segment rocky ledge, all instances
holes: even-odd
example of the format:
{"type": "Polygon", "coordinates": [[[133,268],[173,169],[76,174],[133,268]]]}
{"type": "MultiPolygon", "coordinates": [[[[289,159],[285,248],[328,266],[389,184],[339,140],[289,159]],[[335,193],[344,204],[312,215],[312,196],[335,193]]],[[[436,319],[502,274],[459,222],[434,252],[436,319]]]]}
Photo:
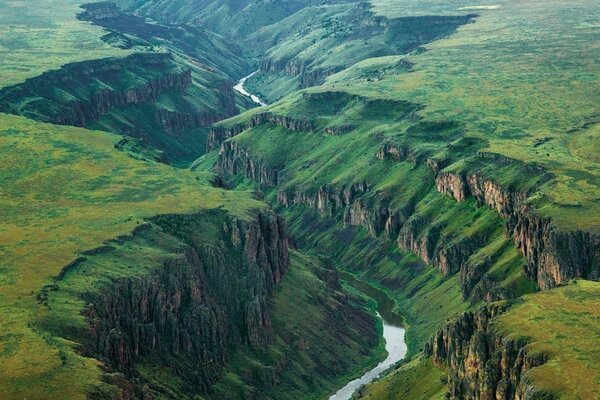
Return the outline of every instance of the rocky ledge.
{"type": "MultiPolygon", "coordinates": [[[[526,273],[532,278],[537,280],[540,289],[548,289],[567,282],[578,277],[595,280],[600,280],[600,235],[583,231],[569,231],[561,230],[554,226],[550,217],[541,217],[527,201],[532,192],[507,189],[479,173],[469,173],[459,174],[443,171],[436,176],[436,187],[439,192],[448,194],[458,201],[463,201],[468,197],[473,197],[479,204],[487,206],[495,210],[506,220],[505,233],[512,239],[519,250],[527,259],[526,273]]],[[[544,181],[551,178],[541,169],[537,173],[544,181]]]]}
{"type": "MultiPolygon", "coordinates": [[[[117,279],[96,294],[88,295],[85,315],[89,322],[91,339],[88,351],[105,362],[109,368],[123,373],[137,391],[145,382],[137,370],[138,362],[149,356],[189,385],[189,393],[205,392],[221,375],[229,360],[229,353],[237,346],[264,346],[272,338],[272,326],[267,302],[277,283],[281,281],[289,266],[288,239],[284,221],[270,212],[261,211],[250,221],[225,216],[217,211],[210,217],[213,222],[208,230],[206,214],[156,217],[146,228],[136,230],[133,235],[147,235],[150,229],[183,242],[178,255],[168,258],[148,276],[117,279]],[[219,237],[216,241],[200,239],[204,230],[219,237]]],[[[123,242],[131,239],[125,237],[117,240],[123,242]]]]}
{"type": "Polygon", "coordinates": [[[532,386],[527,379],[527,373],[532,369],[545,363],[548,359],[542,354],[531,354],[526,347],[527,343],[525,339],[505,338],[494,326],[493,319],[507,309],[509,305],[493,303],[474,311],[465,313],[454,321],[449,323],[436,334],[426,345],[424,351],[426,356],[431,356],[435,365],[448,368],[448,397],[452,399],[473,400],[552,400],[551,395],[532,386]]]}

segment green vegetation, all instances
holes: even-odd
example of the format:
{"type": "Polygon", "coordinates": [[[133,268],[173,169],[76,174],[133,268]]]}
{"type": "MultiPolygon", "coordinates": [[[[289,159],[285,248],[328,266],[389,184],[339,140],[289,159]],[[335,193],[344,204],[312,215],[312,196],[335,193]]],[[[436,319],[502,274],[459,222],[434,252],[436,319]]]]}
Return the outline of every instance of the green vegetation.
{"type": "Polygon", "coordinates": [[[524,296],[523,300],[497,319],[496,326],[508,338],[526,338],[528,342],[526,350],[531,353],[541,353],[548,356],[548,361],[542,365],[531,370],[527,377],[532,385],[542,388],[558,398],[571,399],[597,399],[600,395],[600,376],[598,370],[600,363],[600,353],[597,348],[600,337],[600,283],[578,280],[563,287],[531,295],[524,296]]]}
{"type": "Polygon", "coordinates": [[[147,147],[164,153],[159,159],[178,166],[186,166],[205,151],[206,133],[210,124],[238,112],[233,93],[220,93],[215,87],[227,86],[227,82],[217,75],[206,73],[179,57],[175,58],[163,53],[144,53],[118,59],[105,59],[65,65],[60,70],[45,73],[22,84],[0,90],[0,110],[42,121],[124,134],[138,139],[147,147]]]}
{"type": "Polygon", "coordinates": [[[269,376],[275,368],[282,368],[276,385],[260,389],[262,395],[270,399],[320,399],[362,372],[364,368],[371,367],[383,357],[383,344],[379,339],[381,326],[375,332],[370,326],[374,321],[374,304],[359,294],[348,294],[340,288],[334,289],[324,282],[329,270],[323,268],[320,259],[294,251],[291,255],[290,269],[284,280],[277,288],[272,300],[273,328],[277,335],[272,344],[262,351],[242,350],[235,355],[230,367],[230,373],[212,388],[208,397],[216,399],[239,399],[250,395],[257,390],[244,383],[244,377],[250,374],[259,381],[261,376],[269,376]],[[344,305],[347,300],[350,305],[344,305]]]}
{"type": "Polygon", "coordinates": [[[446,389],[446,376],[444,372],[434,366],[430,358],[426,358],[421,356],[417,356],[411,360],[402,364],[390,373],[364,388],[354,395],[356,399],[387,400],[440,400],[445,399],[446,389]]]}
{"type": "MultiPolygon", "coordinates": [[[[598,190],[600,186],[598,164],[578,148],[589,148],[593,141],[581,141],[576,137],[596,137],[597,127],[600,80],[597,73],[598,34],[594,21],[598,13],[597,6],[585,1],[577,1],[567,4],[559,1],[523,2],[504,1],[495,3],[494,9],[475,11],[481,15],[475,22],[461,27],[456,34],[426,46],[428,51],[406,57],[366,60],[329,78],[324,88],[339,88],[341,84],[349,93],[414,101],[424,106],[420,113],[427,121],[451,120],[465,125],[465,137],[484,140],[486,145],[483,151],[495,153],[531,164],[540,165],[557,176],[553,181],[536,189],[543,195],[536,205],[541,214],[552,218],[555,224],[562,229],[579,229],[597,231],[599,210],[598,190]],[[398,74],[390,67],[402,60],[414,64],[410,74],[398,74]],[[369,82],[363,75],[368,68],[380,71],[379,77],[369,82]]],[[[428,2],[411,2],[412,6],[432,10],[441,6],[447,13],[457,2],[436,6],[428,2]]],[[[397,14],[387,1],[376,1],[376,8],[382,13],[397,14]]],[[[413,14],[416,8],[406,8],[401,12],[413,14]]],[[[396,3],[399,10],[405,3],[396,3]]]]}
{"type": "Polygon", "coordinates": [[[296,237],[302,238],[300,244],[303,249],[309,249],[318,254],[328,254],[340,269],[348,272],[386,293],[388,297],[394,300],[396,305],[393,309],[395,313],[402,316],[403,324],[407,329],[406,336],[409,357],[421,350],[424,343],[435,332],[441,328],[449,316],[459,314],[470,306],[461,295],[456,277],[445,281],[433,267],[427,266],[415,255],[403,253],[385,237],[373,238],[363,229],[355,227],[343,227],[328,219],[324,220],[318,213],[305,207],[297,207],[296,209],[280,210],[290,223],[290,228],[296,237]]]}
{"type": "MultiPolygon", "coordinates": [[[[574,275],[598,279],[597,247],[600,230],[600,98],[598,6],[589,0],[500,0],[435,2],[428,0],[316,1],[118,0],[119,7],[155,19],[152,23],[105,4],[86,7],[85,22],[76,19],[78,3],[67,0],[52,3],[16,0],[0,4],[0,109],[40,121],[0,114],[0,351],[0,392],[9,398],[83,399],[90,394],[115,394],[99,361],[80,352],[89,323],[81,312],[89,298],[116,280],[145,277],[155,266],[178,255],[184,243],[157,231],[120,242],[110,251],[64,268],[89,250],[135,230],[157,215],[199,213],[205,218],[194,239],[216,246],[224,214],[244,219],[267,206],[253,197],[265,198],[287,220],[302,252],[292,251],[291,269],[270,300],[274,337],[264,348],[235,347],[225,374],[203,396],[214,400],[262,395],[271,399],[320,398],[380,359],[384,348],[375,335],[372,303],[347,284],[335,285],[329,265],[386,293],[406,325],[410,359],[359,393],[366,399],[443,399],[446,373],[420,354],[425,342],[452,318],[483,303],[511,299],[511,308],[492,323],[504,337],[527,339],[526,351],[546,354],[549,361],[527,373],[528,383],[563,398],[592,399],[600,397],[598,338],[600,284],[581,280],[538,294],[540,268],[579,267],[574,275]],[[232,82],[255,69],[258,62],[261,72],[248,81],[248,89],[275,103],[216,124],[215,135],[230,128],[235,135],[220,149],[200,157],[210,124],[252,107],[249,100],[231,91],[232,82]],[[51,122],[131,135],[128,139],[101,132],[41,123],[51,122]],[[561,253],[554,260],[538,246],[542,243],[561,253]],[[150,161],[162,160],[181,168],[197,158],[190,171],[150,161]],[[211,188],[211,181],[236,190],[211,188]]],[[[147,356],[139,362],[139,377],[165,398],[185,398],[191,389],[179,370],[187,363],[170,354],[159,360],[147,356]]]]}
{"type": "Polygon", "coordinates": [[[128,51],[115,48],[101,41],[102,29],[76,20],[76,15],[83,10],[78,7],[82,2],[78,0],[53,0],[51,7],[45,0],[16,0],[14,1],[3,1],[0,5],[0,87],[16,84],[49,70],[58,68],[67,63],[116,56],[126,56],[128,51]]]}
{"type": "MultiPolygon", "coordinates": [[[[0,330],[0,391],[9,398],[84,399],[91,384],[99,384],[99,368],[96,360],[75,354],[75,343],[49,335],[38,328],[37,323],[51,312],[37,301],[38,292],[83,251],[96,247],[105,241],[130,232],[147,218],[164,213],[189,213],[202,210],[222,208],[235,215],[244,216],[250,208],[264,207],[244,193],[228,192],[208,187],[205,175],[199,175],[152,162],[138,161],[121,152],[114,151],[113,146],[120,138],[111,134],[38,123],[23,118],[0,114],[0,155],[4,161],[0,167],[0,204],[1,280],[0,303],[2,318],[0,330]]],[[[75,312],[77,304],[67,304],[68,318],[82,319],[75,312]]]]}

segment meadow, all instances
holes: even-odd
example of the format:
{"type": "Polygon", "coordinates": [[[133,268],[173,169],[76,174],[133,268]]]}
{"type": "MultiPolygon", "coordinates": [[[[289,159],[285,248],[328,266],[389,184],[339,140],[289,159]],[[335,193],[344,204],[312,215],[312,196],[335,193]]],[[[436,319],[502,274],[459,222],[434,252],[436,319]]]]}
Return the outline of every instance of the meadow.
{"type": "MultiPolygon", "coordinates": [[[[595,152],[591,150],[598,141],[600,113],[600,78],[597,67],[600,61],[600,30],[598,26],[599,10],[593,3],[583,0],[566,3],[551,1],[496,2],[497,8],[463,11],[445,6],[446,11],[475,12],[480,15],[475,22],[460,27],[455,35],[424,46],[426,51],[406,56],[367,59],[329,78],[323,88],[342,88],[347,92],[378,97],[409,100],[425,106],[419,114],[426,120],[451,120],[465,125],[465,136],[483,140],[488,144],[480,151],[494,153],[534,165],[538,165],[555,174],[556,179],[550,184],[538,189],[543,199],[536,204],[540,214],[551,217],[560,229],[579,229],[598,231],[600,224],[600,169],[595,152]],[[413,64],[409,73],[399,73],[395,66],[402,60],[413,64]]],[[[405,11],[403,3],[375,1],[374,6],[379,13],[394,15],[405,11]]],[[[432,2],[415,2],[429,10],[436,10],[432,2]]]]}
{"type": "MultiPolygon", "coordinates": [[[[136,160],[124,152],[115,151],[114,146],[122,137],[111,134],[39,123],[19,117],[0,114],[0,194],[0,344],[0,392],[12,398],[84,399],[91,384],[99,384],[99,361],[77,355],[74,344],[52,336],[35,326],[49,312],[44,305],[38,303],[37,293],[83,251],[95,248],[105,241],[130,232],[148,218],[160,214],[187,213],[220,208],[243,218],[249,210],[264,207],[245,193],[231,192],[209,187],[207,176],[148,161],[136,160]]],[[[69,318],[84,318],[75,314],[69,318]]]]}
{"type": "Polygon", "coordinates": [[[111,46],[102,42],[103,29],[86,22],[78,21],[75,16],[82,11],[78,6],[83,3],[78,0],[15,0],[0,2],[0,87],[12,85],[68,63],[115,56],[125,56],[128,52],[111,46]]]}

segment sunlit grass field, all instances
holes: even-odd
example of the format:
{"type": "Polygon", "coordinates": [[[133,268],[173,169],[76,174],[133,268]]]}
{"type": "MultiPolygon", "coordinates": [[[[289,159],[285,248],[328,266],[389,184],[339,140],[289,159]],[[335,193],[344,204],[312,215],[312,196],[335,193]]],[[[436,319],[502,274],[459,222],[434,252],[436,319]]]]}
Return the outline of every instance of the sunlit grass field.
{"type": "Polygon", "coordinates": [[[82,252],[99,246],[106,240],[128,233],[147,218],[158,214],[191,212],[222,207],[234,215],[245,216],[247,211],[262,206],[247,194],[211,188],[206,181],[206,177],[160,164],[136,160],[113,148],[120,136],[80,129],[38,123],[19,117],[0,114],[0,254],[0,393],[6,398],[50,399],[83,398],[90,384],[97,383],[99,369],[94,367],[96,361],[78,356],[68,343],[37,330],[34,324],[49,311],[35,300],[41,288],[82,252]]]}
{"type": "Polygon", "coordinates": [[[557,398],[591,400],[600,398],[600,373],[597,368],[600,363],[600,350],[597,345],[600,340],[600,283],[580,280],[563,287],[548,291],[525,296],[523,303],[512,308],[500,317],[496,324],[503,334],[509,337],[526,337],[530,343],[526,350],[535,353],[540,352],[548,355],[548,362],[532,370],[528,376],[534,386],[543,388],[557,398]]]}
{"type": "MultiPolygon", "coordinates": [[[[556,175],[555,181],[541,189],[546,198],[538,204],[540,213],[552,217],[558,226],[565,229],[599,230],[600,226],[600,169],[595,149],[599,139],[600,101],[600,8],[592,2],[581,0],[570,2],[548,1],[507,1],[499,3],[496,9],[480,10],[476,22],[460,27],[455,35],[426,46],[427,51],[406,57],[390,57],[366,60],[330,78],[325,86],[378,97],[407,99],[424,105],[421,115],[430,120],[452,120],[466,124],[466,136],[484,139],[488,144],[483,150],[541,166],[556,175]],[[394,67],[402,58],[415,64],[410,73],[400,73],[394,67]]],[[[382,7],[383,2],[375,2],[377,7],[382,7]]]]}
{"type": "Polygon", "coordinates": [[[125,51],[110,46],[102,42],[103,29],[85,22],[77,21],[76,16],[81,10],[78,6],[85,1],[77,0],[12,0],[0,2],[0,87],[8,86],[38,75],[50,69],[56,69],[67,63],[116,56],[127,55],[125,51]]]}

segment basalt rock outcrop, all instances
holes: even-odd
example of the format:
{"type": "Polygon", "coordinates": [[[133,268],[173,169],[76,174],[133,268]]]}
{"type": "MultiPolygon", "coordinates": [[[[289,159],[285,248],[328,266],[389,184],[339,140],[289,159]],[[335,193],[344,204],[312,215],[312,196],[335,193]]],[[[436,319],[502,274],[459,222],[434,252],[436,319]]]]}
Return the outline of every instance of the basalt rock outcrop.
{"type": "MultiPolygon", "coordinates": [[[[165,365],[188,385],[189,393],[205,392],[221,375],[229,360],[230,352],[237,346],[261,347],[270,342],[273,333],[271,319],[267,303],[277,283],[281,281],[289,266],[288,241],[284,221],[269,212],[261,211],[251,220],[232,218],[214,212],[214,224],[208,224],[202,215],[156,217],[147,229],[158,229],[161,235],[170,235],[183,243],[177,255],[167,258],[149,276],[118,279],[96,294],[88,296],[85,313],[90,325],[90,343],[88,351],[103,360],[111,368],[121,372],[138,386],[144,383],[137,371],[137,363],[147,357],[165,365]],[[208,240],[201,237],[206,234],[212,235],[208,240]]],[[[128,241],[127,237],[118,240],[128,241]]]]}
{"type": "MultiPolygon", "coordinates": [[[[483,277],[486,264],[473,266],[467,262],[473,254],[487,243],[490,238],[487,231],[478,231],[461,237],[444,233],[446,225],[433,222],[415,212],[414,205],[419,201],[418,197],[409,201],[400,209],[390,206],[390,200],[383,194],[372,189],[365,180],[351,185],[323,185],[314,190],[302,190],[291,188],[282,189],[277,192],[277,202],[283,206],[305,205],[315,209],[325,216],[335,219],[346,226],[352,225],[364,227],[372,236],[384,235],[395,242],[401,249],[418,254],[425,262],[435,265],[445,277],[461,272],[461,288],[465,297],[469,297],[474,289],[478,289],[477,297],[502,298],[507,294],[491,294],[495,288],[493,282],[486,282],[485,286],[479,284],[483,277]]],[[[234,141],[225,141],[221,145],[216,167],[220,174],[226,176],[238,174],[254,180],[266,187],[275,187],[285,181],[282,176],[282,168],[270,166],[234,141]]]]}
{"type": "MultiPolygon", "coordinates": [[[[582,231],[563,231],[553,226],[551,218],[540,216],[528,202],[531,192],[506,189],[492,180],[478,173],[459,174],[443,171],[436,176],[436,190],[450,195],[458,201],[462,201],[471,196],[480,204],[488,206],[496,211],[506,220],[505,232],[514,242],[519,250],[527,259],[526,273],[536,280],[540,289],[548,289],[578,277],[600,280],[600,235],[582,231]]],[[[544,171],[540,169],[534,172],[541,177],[542,182],[552,178],[544,171]]]]}
{"type": "MultiPolygon", "coordinates": [[[[449,195],[460,202],[473,197],[478,204],[495,210],[505,221],[504,227],[506,236],[511,239],[527,261],[525,268],[526,275],[537,281],[539,288],[548,289],[574,278],[600,279],[600,236],[591,232],[561,230],[554,227],[550,218],[539,216],[528,202],[532,190],[507,189],[480,173],[474,172],[456,173],[443,170],[450,161],[427,158],[427,164],[434,174],[436,191],[449,195]]],[[[351,184],[349,188],[325,186],[310,190],[286,189],[278,193],[278,200],[282,205],[306,204],[330,216],[338,214],[345,224],[363,226],[373,235],[384,233],[397,242],[402,249],[415,252],[426,262],[436,265],[445,276],[461,271],[461,279],[464,295],[470,294],[484,276],[486,268],[492,264],[491,258],[470,267],[466,261],[488,240],[483,232],[458,241],[451,238],[440,238],[439,233],[443,228],[417,218],[410,219],[414,211],[410,205],[416,203],[416,199],[400,210],[390,208],[387,200],[372,192],[348,197],[344,192],[348,190],[353,193],[351,184]]],[[[218,164],[220,173],[241,174],[255,180],[271,188],[281,182],[281,167],[266,165],[262,160],[232,142],[223,142],[218,164]]],[[[425,157],[419,155],[407,145],[384,142],[377,151],[376,157],[381,160],[409,161],[415,166],[425,162],[425,157]]],[[[244,125],[237,125],[229,129],[216,128],[211,136],[212,146],[245,130],[244,125]]],[[[552,179],[552,175],[537,166],[523,164],[521,167],[527,175],[538,177],[537,185],[542,184],[552,179]]],[[[495,155],[480,153],[478,157],[482,163],[492,163],[500,168],[518,162],[495,155]]],[[[486,280],[485,284],[479,285],[477,298],[486,298],[492,283],[486,280]]],[[[262,118],[257,118],[250,125],[255,126],[262,118]]],[[[492,298],[499,299],[506,295],[495,294],[492,298]]]]}
{"type": "MultiPolygon", "coordinates": [[[[327,66],[323,66],[323,62],[316,57],[312,56],[303,57],[302,48],[298,49],[294,46],[294,52],[290,53],[275,46],[270,51],[259,63],[259,68],[262,74],[281,74],[290,78],[297,78],[297,85],[299,89],[315,86],[323,83],[327,77],[338,72],[360,60],[361,51],[357,51],[357,56],[346,54],[340,48],[344,46],[351,48],[359,42],[368,38],[374,39],[369,44],[372,55],[382,56],[407,53],[426,43],[449,34],[459,26],[469,22],[475,15],[457,16],[430,16],[406,17],[391,19],[380,16],[374,16],[372,12],[365,7],[354,7],[353,11],[344,13],[337,17],[321,21],[323,25],[319,27],[323,32],[322,40],[331,40],[322,47],[332,53],[340,52],[345,55],[338,60],[328,60],[327,66]],[[376,38],[381,36],[387,39],[380,42],[376,38]],[[346,29],[346,24],[351,25],[353,29],[346,29]],[[270,55],[283,53],[284,56],[270,55]]],[[[288,43],[283,39],[284,46],[288,43]]]]}
{"type": "Polygon", "coordinates": [[[426,356],[432,357],[434,364],[448,369],[448,397],[452,399],[477,400],[549,400],[553,398],[550,394],[535,388],[527,381],[527,373],[532,369],[546,362],[546,356],[529,352],[526,347],[527,343],[526,339],[515,339],[504,337],[494,325],[493,319],[506,310],[509,305],[493,303],[474,311],[467,312],[448,324],[430,339],[424,350],[426,356]]]}
{"type": "Polygon", "coordinates": [[[245,124],[236,124],[227,127],[217,125],[210,130],[207,140],[207,147],[208,151],[217,149],[225,141],[237,135],[250,128],[266,123],[270,123],[284,128],[292,132],[305,131],[311,131],[315,129],[315,124],[311,121],[275,114],[268,112],[254,114],[245,124]]]}
{"type": "Polygon", "coordinates": [[[0,90],[0,110],[41,120],[46,122],[83,127],[97,121],[102,116],[117,108],[155,102],[161,94],[170,90],[185,91],[192,83],[190,70],[174,70],[170,64],[172,58],[167,54],[136,54],[123,59],[109,59],[69,64],[58,70],[45,73],[38,77],[29,79],[25,83],[0,90]],[[144,83],[122,90],[106,88],[101,85],[94,89],[96,79],[112,79],[113,75],[119,71],[138,68],[142,66],[157,71],[164,69],[171,72],[159,73],[153,78],[147,79],[144,83]],[[85,87],[89,95],[84,98],[73,96],[60,97],[56,90],[76,93],[78,87],[85,87]],[[14,100],[23,98],[36,97],[36,101],[22,105],[14,100]]]}

